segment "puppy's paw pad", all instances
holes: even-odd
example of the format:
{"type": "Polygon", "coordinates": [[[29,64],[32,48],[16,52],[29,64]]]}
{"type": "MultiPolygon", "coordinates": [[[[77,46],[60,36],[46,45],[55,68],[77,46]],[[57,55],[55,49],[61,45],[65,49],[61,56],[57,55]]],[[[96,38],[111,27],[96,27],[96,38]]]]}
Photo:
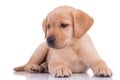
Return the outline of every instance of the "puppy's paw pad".
{"type": "Polygon", "coordinates": [[[37,73],[41,71],[41,69],[39,65],[33,64],[32,65],[28,65],[25,69],[25,71],[33,73],[37,73]]]}
{"type": "Polygon", "coordinates": [[[112,75],[112,70],[105,66],[103,66],[99,67],[99,68],[95,70],[95,76],[98,77],[111,77],[112,75]]]}
{"type": "Polygon", "coordinates": [[[66,66],[59,66],[54,70],[53,75],[54,76],[59,78],[68,77],[72,75],[72,71],[66,66]]]}

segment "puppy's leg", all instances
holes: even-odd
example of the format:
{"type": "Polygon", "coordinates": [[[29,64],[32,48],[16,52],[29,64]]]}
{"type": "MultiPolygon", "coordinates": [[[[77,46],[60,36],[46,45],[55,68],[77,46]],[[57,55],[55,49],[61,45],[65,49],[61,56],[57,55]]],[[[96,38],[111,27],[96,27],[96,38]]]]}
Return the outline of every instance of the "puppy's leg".
{"type": "Polygon", "coordinates": [[[24,71],[24,70],[28,72],[39,72],[40,70],[40,66],[39,66],[43,61],[47,55],[48,49],[47,45],[45,44],[47,43],[44,43],[40,45],[35,51],[30,59],[27,64],[21,67],[22,66],[14,68],[15,71],[24,71]]]}
{"type": "Polygon", "coordinates": [[[104,61],[103,60],[99,60],[95,62],[93,66],[92,64],[92,69],[95,76],[100,77],[111,77],[112,75],[112,70],[109,68],[108,67],[104,61]]]}
{"type": "Polygon", "coordinates": [[[98,77],[98,76],[101,77],[107,77],[112,76],[112,72],[111,69],[109,69],[105,62],[102,60],[98,54],[98,53],[95,48],[89,36],[85,34],[82,38],[81,45],[80,46],[81,50],[79,51],[82,53],[79,53],[81,59],[83,60],[84,64],[88,65],[87,66],[92,68],[94,75],[98,77]]]}
{"type": "Polygon", "coordinates": [[[72,72],[70,68],[62,62],[60,61],[53,61],[51,62],[50,62],[49,66],[48,64],[49,71],[53,76],[58,77],[68,77],[72,75],[72,72]]]}

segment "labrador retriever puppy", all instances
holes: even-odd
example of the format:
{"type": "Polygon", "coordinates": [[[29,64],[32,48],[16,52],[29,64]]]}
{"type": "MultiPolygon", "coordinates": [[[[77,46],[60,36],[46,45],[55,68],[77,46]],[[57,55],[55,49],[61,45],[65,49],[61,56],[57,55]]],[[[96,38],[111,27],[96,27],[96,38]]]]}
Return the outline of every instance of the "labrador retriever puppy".
{"type": "Polygon", "coordinates": [[[29,61],[25,65],[14,68],[15,71],[24,71],[24,70],[28,72],[48,72],[52,74],[53,76],[58,77],[67,77],[72,75],[72,73],[82,73],[86,72],[89,68],[91,68],[95,76],[100,77],[108,77],[112,76],[112,72],[110,68],[107,65],[101,58],[95,48],[87,32],[90,28],[92,25],[94,21],[92,17],[91,17],[86,13],[82,11],[69,6],[63,6],[56,8],[47,15],[43,22],[43,30],[45,33],[46,42],[39,45],[39,46],[35,51],[29,61]]]}

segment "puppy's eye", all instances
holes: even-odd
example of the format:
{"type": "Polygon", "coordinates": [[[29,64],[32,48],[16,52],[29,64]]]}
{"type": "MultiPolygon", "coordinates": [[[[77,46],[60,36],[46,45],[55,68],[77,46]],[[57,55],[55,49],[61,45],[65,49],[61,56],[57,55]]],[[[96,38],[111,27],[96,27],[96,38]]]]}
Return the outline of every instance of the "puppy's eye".
{"type": "Polygon", "coordinates": [[[50,25],[48,23],[47,28],[48,29],[50,29],[50,25]]]}
{"type": "Polygon", "coordinates": [[[63,23],[62,22],[60,26],[63,28],[65,28],[69,25],[64,23],[63,23]]]}

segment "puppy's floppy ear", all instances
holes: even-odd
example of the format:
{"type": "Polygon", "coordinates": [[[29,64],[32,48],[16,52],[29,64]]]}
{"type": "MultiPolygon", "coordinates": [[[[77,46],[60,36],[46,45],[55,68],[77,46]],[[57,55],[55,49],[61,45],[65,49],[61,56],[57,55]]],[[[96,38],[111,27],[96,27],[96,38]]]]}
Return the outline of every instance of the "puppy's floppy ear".
{"type": "Polygon", "coordinates": [[[83,34],[87,32],[92,25],[94,21],[92,17],[91,17],[87,14],[84,12],[80,10],[74,9],[72,12],[73,21],[73,25],[74,29],[73,27],[74,31],[74,37],[76,38],[80,38],[83,34]]]}
{"type": "Polygon", "coordinates": [[[45,34],[45,38],[46,37],[47,31],[47,24],[46,17],[43,21],[42,26],[42,28],[45,34]]]}

